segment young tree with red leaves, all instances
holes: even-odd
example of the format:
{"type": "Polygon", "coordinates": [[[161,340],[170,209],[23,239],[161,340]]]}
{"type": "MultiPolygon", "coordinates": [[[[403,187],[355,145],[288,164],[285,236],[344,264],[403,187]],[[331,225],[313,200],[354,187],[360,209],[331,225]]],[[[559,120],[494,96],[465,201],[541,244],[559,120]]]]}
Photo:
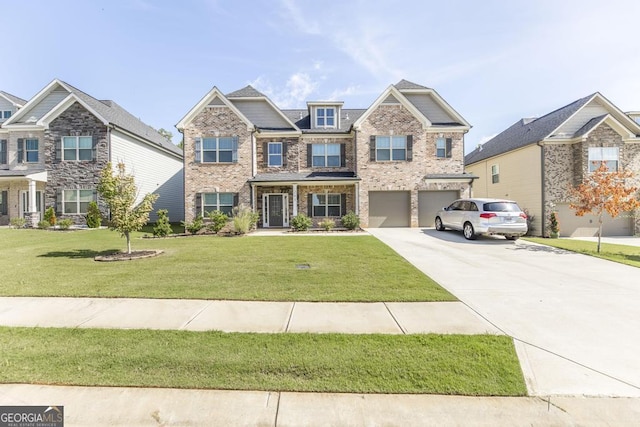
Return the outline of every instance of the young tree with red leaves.
{"type": "Polygon", "coordinates": [[[598,235],[597,252],[600,252],[603,220],[605,211],[614,219],[622,212],[631,211],[640,207],[637,191],[639,187],[627,185],[627,180],[635,175],[630,171],[609,171],[606,165],[603,161],[599,168],[589,174],[580,185],[571,190],[572,202],[570,206],[578,217],[587,214],[595,214],[598,218],[598,235]]]}

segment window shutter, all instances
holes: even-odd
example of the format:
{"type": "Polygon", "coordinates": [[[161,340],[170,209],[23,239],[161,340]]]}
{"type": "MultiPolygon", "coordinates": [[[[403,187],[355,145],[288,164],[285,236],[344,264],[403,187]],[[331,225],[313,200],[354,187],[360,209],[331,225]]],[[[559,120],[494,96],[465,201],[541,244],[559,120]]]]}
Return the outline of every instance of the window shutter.
{"type": "Polygon", "coordinates": [[[6,164],[7,162],[7,141],[5,140],[0,140],[0,164],[6,164]]]}
{"type": "Polygon", "coordinates": [[[406,136],[407,150],[407,161],[412,161],[413,153],[413,137],[412,135],[408,135],[406,136]]]}
{"type": "Polygon", "coordinates": [[[0,214],[3,215],[8,215],[8,191],[2,191],[2,204],[0,205],[1,209],[0,214]]]}
{"type": "Polygon", "coordinates": [[[55,142],[55,161],[59,162],[62,158],[62,138],[58,138],[55,142]]]}
{"type": "Polygon", "coordinates": [[[267,142],[263,142],[263,148],[264,166],[268,166],[269,164],[269,158],[268,147],[269,143],[267,142]]]}
{"type": "Polygon", "coordinates": [[[341,167],[345,167],[346,165],[346,144],[342,143],[341,145],[340,143],[340,151],[341,167]]]}
{"type": "Polygon", "coordinates": [[[447,138],[446,141],[446,156],[447,158],[451,158],[452,156],[452,138],[447,138]]]}
{"type": "Polygon", "coordinates": [[[56,192],[56,215],[62,215],[62,206],[63,194],[63,190],[58,189],[56,192]]]}
{"type": "Polygon", "coordinates": [[[97,135],[93,135],[92,138],[92,161],[95,162],[97,161],[97,150],[98,142],[97,135]]]}
{"type": "Polygon", "coordinates": [[[375,135],[371,135],[370,138],[370,161],[375,161],[376,159],[376,137],[375,135]]]}
{"type": "Polygon", "coordinates": [[[24,159],[24,140],[23,138],[19,138],[17,142],[18,146],[18,163],[23,163],[24,159]]]}
{"type": "Polygon", "coordinates": [[[282,144],[282,168],[287,167],[287,147],[288,145],[286,141],[283,141],[282,144]]]}
{"type": "Polygon", "coordinates": [[[307,167],[312,167],[312,144],[307,144],[307,167]]]}
{"type": "Polygon", "coordinates": [[[196,193],[196,204],[195,202],[196,208],[196,216],[202,213],[202,193],[196,193]]]}
{"type": "Polygon", "coordinates": [[[94,188],[92,197],[93,201],[97,202],[98,198],[97,197],[97,190],[95,189],[94,188]]]}
{"type": "Polygon", "coordinates": [[[233,163],[237,163],[238,161],[238,138],[236,135],[234,138],[233,136],[232,155],[232,161],[233,163]]]}
{"type": "Polygon", "coordinates": [[[312,218],[313,216],[313,194],[311,193],[309,193],[307,197],[308,211],[307,213],[309,218],[312,218]]]}
{"type": "Polygon", "coordinates": [[[233,207],[235,207],[239,206],[239,193],[233,193],[233,207]]]}
{"type": "Polygon", "coordinates": [[[339,196],[341,196],[341,210],[340,215],[343,216],[346,214],[346,195],[347,194],[343,193],[339,196]]]}
{"type": "Polygon", "coordinates": [[[200,163],[201,161],[201,154],[202,138],[195,138],[195,145],[194,143],[195,151],[195,161],[196,163],[200,163]]]}

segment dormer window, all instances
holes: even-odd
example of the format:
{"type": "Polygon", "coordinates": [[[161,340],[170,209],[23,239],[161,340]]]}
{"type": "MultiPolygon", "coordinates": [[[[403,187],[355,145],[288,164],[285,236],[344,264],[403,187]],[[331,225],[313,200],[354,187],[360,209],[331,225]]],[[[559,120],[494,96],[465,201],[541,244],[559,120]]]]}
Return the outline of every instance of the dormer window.
{"type": "Polygon", "coordinates": [[[11,117],[12,113],[12,111],[10,110],[2,110],[4,111],[0,111],[0,119],[7,119],[11,117]]]}
{"type": "Polygon", "coordinates": [[[316,110],[316,127],[321,128],[331,128],[336,127],[336,107],[318,107],[316,110]]]}

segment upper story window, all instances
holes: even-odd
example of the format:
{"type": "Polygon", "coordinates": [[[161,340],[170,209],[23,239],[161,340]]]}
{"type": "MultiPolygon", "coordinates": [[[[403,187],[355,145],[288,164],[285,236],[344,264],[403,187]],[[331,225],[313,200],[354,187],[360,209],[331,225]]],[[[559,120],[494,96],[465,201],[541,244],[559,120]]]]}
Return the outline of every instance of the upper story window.
{"type": "Polygon", "coordinates": [[[493,184],[498,183],[499,183],[499,165],[496,164],[491,166],[491,176],[492,182],[493,184]]]}
{"type": "Polygon", "coordinates": [[[7,119],[11,117],[12,113],[12,111],[10,110],[2,110],[4,111],[0,111],[0,119],[7,119]]]}
{"type": "Polygon", "coordinates": [[[588,152],[589,172],[593,172],[599,168],[604,163],[609,171],[618,171],[619,155],[619,147],[589,147],[588,152]]]}
{"type": "Polygon", "coordinates": [[[18,163],[37,163],[39,159],[38,139],[28,138],[24,139],[19,137],[18,142],[18,163]]]}
{"type": "Polygon", "coordinates": [[[93,160],[93,136],[64,136],[62,140],[63,160],[68,161],[89,161],[93,160]]]}
{"type": "Polygon", "coordinates": [[[452,149],[452,139],[450,138],[438,137],[436,140],[436,158],[448,158],[452,157],[451,153],[452,149]]]}
{"type": "Polygon", "coordinates": [[[339,167],[344,164],[341,159],[341,150],[342,152],[341,144],[337,143],[319,143],[311,145],[312,149],[311,155],[312,159],[311,166],[316,167],[339,167]]]}
{"type": "Polygon", "coordinates": [[[204,137],[195,139],[195,161],[205,163],[236,163],[238,160],[237,150],[238,142],[238,137],[204,137]]]}
{"type": "Polygon", "coordinates": [[[283,167],[283,146],[282,142],[268,142],[268,167],[283,167]]]}
{"type": "Polygon", "coordinates": [[[7,162],[7,140],[0,140],[0,164],[6,164],[7,162]]]}
{"type": "Polygon", "coordinates": [[[412,161],[412,139],[411,135],[400,135],[396,136],[371,136],[371,151],[370,160],[377,161],[412,161]]]}
{"type": "Polygon", "coordinates": [[[331,128],[336,127],[336,107],[316,107],[316,127],[321,128],[331,128]]]}

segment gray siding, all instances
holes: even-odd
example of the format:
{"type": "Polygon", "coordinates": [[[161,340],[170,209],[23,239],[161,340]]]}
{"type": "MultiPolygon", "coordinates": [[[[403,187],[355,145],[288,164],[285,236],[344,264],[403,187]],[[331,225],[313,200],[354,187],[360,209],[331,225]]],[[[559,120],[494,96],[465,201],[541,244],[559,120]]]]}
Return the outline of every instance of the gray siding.
{"type": "Polygon", "coordinates": [[[238,110],[252,123],[259,127],[274,128],[291,128],[291,125],[270,105],[266,101],[250,100],[244,100],[232,99],[231,101],[238,110]]]}
{"type": "Polygon", "coordinates": [[[24,116],[20,119],[18,123],[26,123],[28,119],[32,116],[39,120],[58,104],[65,98],[70,94],[65,89],[56,89],[48,95],[41,101],[25,112],[24,116]]]}
{"type": "Polygon", "coordinates": [[[560,127],[556,133],[559,136],[564,134],[571,136],[573,135],[588,122],[593,118],[609,113],[608,110],[596,102],[592,101],[580,110],[566,123],[560,127]]]}
{"type": "Polygon", "coordinates": [[[424,94],[404,94],[410,102],[433,123],[449,123],[457,121],[444,111],[433,99],[430,95],[424,94]]]}

